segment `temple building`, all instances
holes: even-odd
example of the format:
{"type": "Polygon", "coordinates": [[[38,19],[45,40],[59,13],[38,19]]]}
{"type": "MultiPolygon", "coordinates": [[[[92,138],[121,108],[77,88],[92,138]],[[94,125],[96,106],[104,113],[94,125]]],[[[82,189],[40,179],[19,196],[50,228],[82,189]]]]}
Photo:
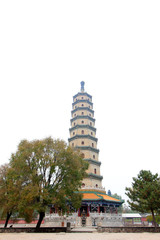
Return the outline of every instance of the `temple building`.
{"type": "Polygon", "coordinates": [[[117,213],[117,209],[123,202],[123,201],[112,197],[110,193],[106,194],[105,188],[103,188],[102,183],[103,176],[101,175],[100,170],[101,163],[99,160],[99,149],[97,148],[97,144],[98,140],[96,136],[95,120],[93,107],[92,96],[85,91],[84,86],[85,83],[82,80],[80,92],[73,96],[73,99],[71,115],[71,128],[69,129],[70,133],[69,143],[71,147],[79,148],[82,153],[82,158],[90,164],[87,171],[87,177],[83,179],[82,187],[79,191],[83,194],[83,198],[81,206],[77,215],[81,216],[82,212],[85,212],[88,217],[92,212],[103,213],[117,213]]]}

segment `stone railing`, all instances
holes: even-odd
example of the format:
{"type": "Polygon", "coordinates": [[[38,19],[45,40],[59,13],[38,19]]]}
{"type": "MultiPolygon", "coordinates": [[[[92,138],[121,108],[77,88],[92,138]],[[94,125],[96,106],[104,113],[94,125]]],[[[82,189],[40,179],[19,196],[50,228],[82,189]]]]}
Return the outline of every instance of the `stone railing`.
{"type": "Polygon", "coordinates": [[[93,213],[95,212],[90,212],[90,216],[93,217],[98,217],[96,216],[107,218],[115,218],[113,217],[118,218],[122,218],[122,214],[120,213],[114,214],[116,213],[102,213],[102,212],[98,214],[97,212],[93,213]]]}
{"type": "Polygon", "coordinates": [[[159,234],[160,230],[160,227],[154,228],[156,227],[104,227],[98,226],[97,231],[100,233],[104,232],[113,233],[141,233],[148,232],[153,233],[158,232],[159,234]]]}
{"type": "Polygon", "coordinates": [[[119,214],[103,213],[98,213],[100,214],[94,213],[90,213],[90,217],[92,221],[92,225],[95,226],[104,226],[108,227],[112,226],[117,227],[121,227],[123,226],[122,215],[123,214],[119,214]]]}
{"type": "Polygon", "coordinates": [[[49,226],[60,227],[65,227],[67,226],[67,222],[71,222],[70,223],[73,228],[76,224],[76,218],[78,217],[78,213],[76,211],[75,213],[71,213],[73,214],[66,216],[68,215],[60,216],[56,213],[48,214],[45,216],[44,222],[44,226],[47,226],[51,227],[49,226]]]}

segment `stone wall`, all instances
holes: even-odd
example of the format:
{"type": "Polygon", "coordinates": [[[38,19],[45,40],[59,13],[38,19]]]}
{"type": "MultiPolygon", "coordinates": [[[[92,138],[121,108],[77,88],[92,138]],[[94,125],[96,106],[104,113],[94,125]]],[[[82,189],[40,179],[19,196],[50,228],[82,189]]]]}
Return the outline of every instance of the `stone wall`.
{"type": "Polygon", "coordinates": [[[116,233],[134,233],[149,232],[160,232],[160,227],[155,228],[153,227],[100,227],[100,225],[97,229],[97,230],[100,234],[101,232],[116,233]]]}
{"type": "Polygon", "coordinates": [[[22,228],[18,228],[14,227],[16,228],[12,227],[14,228],[0,228],[0,233],[17,233],[24,232],[29,233],[42,232],[44,233],[51,232],[55,233],[60,232],[67,232],[69,230],[71,230],[66,228],[68,227],[54,227],[56,228],[50,227],[42,227],[38,229],[34,228],[26,228],[28,227],[22,228]]]}
{"type": "MultiPolygon", "coordinates": [[[[115,233],[141,233],[145,232],[156,233],[154,232],[160,233],[160,229],[159,227],[155,229],[154,227],[98,227],[97,230],[97,232],[102,233],[102,232],[115,233]]],[[[41,232],[45,233],[49,232],[51,233],[66,232],[70,232],[70,227],[66,228],[68,227],[41,227],[41,228],[37,230],[36,228],[0,228],[0,233],[18,233],[23,232],[30,233],[41,232]]],[[[76,232],[75,230],[74,232],[76,232]]]]}

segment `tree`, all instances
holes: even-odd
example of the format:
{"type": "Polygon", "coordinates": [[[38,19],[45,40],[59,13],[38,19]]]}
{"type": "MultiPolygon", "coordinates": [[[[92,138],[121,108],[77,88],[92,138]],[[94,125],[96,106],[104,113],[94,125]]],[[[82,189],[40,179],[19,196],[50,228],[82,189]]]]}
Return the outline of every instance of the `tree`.
{"type": "Polygon", "coordinates": [[[110,195],[112,196],[112,197],[123,201],[122,196],[121,196],[116,193],[110,195]]]}
{"type": "MultiPolygon", "coordinates": [[[[147,219],[147,221],[152,222],[153,222],[153,218],[152,215],[150,215],[146,217],[147,219]]],[[[160,224],[160,215],[156,215],[155,217],[156,221],[156,223],[160,224]]]]}
{"type": "Polygon", "coordinates": [[[122,208],[122,213],[135,213],[137,211],[132,210],[127,204],[124,204],[122,208]]]}
{"type": "Polygon", "coordinates": [[[0,167],[0,205],[2,212],[2,217],[5,217],[6,215],[6,219],[5,223],[4,228],[6,228],[8,224],[8,222],[12,214],[17,212],[17,202],[19,201],[20,193],[19,185],[17,181],[16,180],[16,176],[12,173],[14,173],[13,169],[10,168],[9,164],[5,164],[0,167]]]}
{"type": "Polygon", "coordinates": [[[24,214],[26,218],[30,219],[33,212],[35,209],[39,214],[39,219],[36,228],[39,228],[43,219],[45,215],[46,208],[51,204],[58,208],[62,208],[62,212],[67,210],[67,202],[72,202],[73,207],[78,207],[81,202],[81,194],[77,192],[81,185],[81,182],[84,177],[86,173],[85,172],[89,165],[82,159],[80,152],[68,146],[64,141],[60,140],[54,140],[51,138],[47,138],[43,140],[36,140],[31,142],[24,140],[19,144],[18,149],[16,153],[12,155],[10,162],[10,166],[19,174],[19,180],[22,185],[21,190],[21,194],[18,205],[19,212],[24,214]]]}
{"type": "Polygon", "coordinates": [[[128,202],[131,209],[138,211],[142,213],[149,212],[151,212],[153,218],[153,222],[155,227],[157,226],[155,216],[155,212],[159,211],[160,209],[160,183],[159,179],[158,174],[153,174],[149,171],[143,170],[141,170],[137,178],[133,178],[132,188],[126,188],[126,194],[129,198],[128,202]]]}
{"type": "Polygon", "coordinates": [[[7,226],[8,222],[9,219],[11,214],[8,208],[8,189],[7,172],[9,167],[6,163],[6,165],[2,165],[0,168],[0,206],[2,210],[2,216],[3,218],[6,214],[7,215],[5,224],[5,228],[7,226]]]}

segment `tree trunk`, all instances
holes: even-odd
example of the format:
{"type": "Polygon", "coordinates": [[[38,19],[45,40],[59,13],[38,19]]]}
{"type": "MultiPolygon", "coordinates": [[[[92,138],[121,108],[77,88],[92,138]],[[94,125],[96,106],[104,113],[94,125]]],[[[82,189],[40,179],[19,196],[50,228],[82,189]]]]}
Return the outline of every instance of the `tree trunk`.
{"type": "Polygon", "coordinates": [[[156,222],[154,212],[152,208],[151,210],[152,216],[155,229],[157,227],[157,223],[156,222]]]}
{"type": "Polygon", "coordinates": [[[7,212],[7,215],[5,223],[4,228],[6,228],[8,224],[8,222],[12,214],[12,212],[7,212]]]}
{"type": "Polygon", "coordinates": [[[39,229],[45,215],[45,212],[40,212],[39,215],[39,219],[36,226],[36,229],[39,229]]]}

